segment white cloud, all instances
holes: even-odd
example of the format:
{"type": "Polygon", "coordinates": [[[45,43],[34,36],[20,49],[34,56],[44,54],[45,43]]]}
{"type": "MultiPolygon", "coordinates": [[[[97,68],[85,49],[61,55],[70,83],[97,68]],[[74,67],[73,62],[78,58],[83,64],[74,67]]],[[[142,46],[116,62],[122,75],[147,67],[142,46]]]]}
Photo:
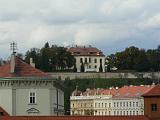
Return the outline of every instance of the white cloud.
{"type": "MultiPolygon", "coordinates": [[[[124,42],[130,41],[136,39],[146,42],[148,37],[147,37],[150,30],[155,29],[153,36],[151,33],[149,39],[152,39],[154,45],[159,44],[155,36],[160,38],[158,29],[160,25],[160,6],[159,8],[160,0],[95,0],[32,0],[16,0],[12,1],[8,0],[0,0],[0,50],[2,51],[5,49],[9,50],[9,45],[11,41],[17,41],[19,47],[19,51],[24,52],[32,47],[42,47],[47,40],[52,44],[64,45],[65,46],[73,44],[79,44],[81,45],[88,44],[94,45],[100,48],[106,45],[113,45],[109,47],[119,46],[120,47],[124,45],[119,45],[119,41],[121,42],[126,41],[124,42]]],[[[0,53],[0,57],[8,55],[8,53],[0,53]]],[[[153,47],[152,43],[149,47],[153,47]]]]}

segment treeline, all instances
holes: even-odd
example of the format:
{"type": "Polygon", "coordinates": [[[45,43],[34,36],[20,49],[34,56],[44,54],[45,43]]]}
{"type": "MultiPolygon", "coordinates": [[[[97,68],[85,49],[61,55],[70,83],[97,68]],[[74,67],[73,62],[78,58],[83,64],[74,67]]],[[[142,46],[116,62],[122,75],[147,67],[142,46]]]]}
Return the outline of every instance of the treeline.
{"type": "Polygon", "coordinates": [[[71,53],[67,51],[67,48],[63,47],[62,47],[55,45],[50,46],[48,42],[40,49],[36,48],[32,48],[31,50],[27,51],[25,57],[25,61],[28,63],[30,63],[30,58],[32,58],[34,63],[35,63],[36,68],[38,68],[42,70],[47,72],[62,71],[72,71],[73,68],[72,68],[75,64],[75,60],[73,55],[71,55],[71,53]]]}
{"type": "Polygon", "coordinates": [[[116,54],[112,54],[107,57],[108,63],[107,71],[110,71],[112,67],[117,67],[119,71],[120,70],[130,70],[142,72],[153,71],[160,71],[160,47],[159,45],[157,49],[152,49],[146,50],[137,48],[137,47],[132,46],[130,47],[125,49],[124,51],[115,53],[116,54]]]}

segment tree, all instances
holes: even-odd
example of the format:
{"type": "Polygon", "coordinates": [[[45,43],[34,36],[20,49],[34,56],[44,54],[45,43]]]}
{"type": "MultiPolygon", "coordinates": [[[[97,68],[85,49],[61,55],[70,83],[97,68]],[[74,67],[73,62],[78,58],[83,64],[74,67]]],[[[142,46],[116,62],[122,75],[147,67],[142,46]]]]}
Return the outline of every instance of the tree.
{"type": "Polygon", "coordinates": [[[50,48],[49,45],[49,43],[47,41],[44,46],[44,48],[50,48]]]}
{"type": "Polygon", "coordinates": [[[74,65],[73,72],[77,72],[77,68],[75,63],[74,65]]]}
{"type": "Polygon", "coordinates": [[[138,56],[134,58],[134,68],[135,70],[141,72],[150,70],[149,69],[149,62],[145,52],[145,50],[140,50],[138,56]]]}
{"type": "Polygon", "coordinates": [[[44,71],[49,72],[53,72],[58,70],[59,71],[67,69],[71,69],[74,65],[75,63],[75,59],[73,55],[71,55],[71,53],[66,50],[68,49],[63,47],[59,47],[56,45],[52,45],[52,47],[49,47],[49,43],[47,43],[49,42],[45,43],[44,47],[40,49],[33,48],[30,50],[26,52],[25,60],[28,64],[30,60],[30,58],[33,58],[33,60],[35,63],[37,68],[38,68],[44,71]]]}

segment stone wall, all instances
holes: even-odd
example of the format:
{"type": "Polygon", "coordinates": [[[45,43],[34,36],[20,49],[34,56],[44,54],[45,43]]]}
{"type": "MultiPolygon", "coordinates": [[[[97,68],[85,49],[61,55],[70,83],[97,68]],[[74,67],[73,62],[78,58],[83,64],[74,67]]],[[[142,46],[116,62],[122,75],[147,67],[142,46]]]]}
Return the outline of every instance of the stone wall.
{"type": "Polygon", "coordinates": [[[47,73],[54,78],[57,78],[63,80],[68,79],[73,80],[71,79],[86,78],[149,78],[156,79],[160,79],[160,72],[141,72],[125,73],[117,73],[119,72],[115,73],[108,72],[104,73],[77,73],[61,72],[56,73],[58,72],[54,73],[56,72],[52,73],[47,73]]]}

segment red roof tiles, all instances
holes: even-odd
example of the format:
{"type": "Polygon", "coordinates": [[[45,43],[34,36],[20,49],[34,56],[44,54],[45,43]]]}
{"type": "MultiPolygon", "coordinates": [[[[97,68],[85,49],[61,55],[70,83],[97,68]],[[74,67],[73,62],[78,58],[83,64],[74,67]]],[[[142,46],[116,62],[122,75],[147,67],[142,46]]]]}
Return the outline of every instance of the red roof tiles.
{"type": "Polygon", "coordinates": [[[148,117],[144,116],[17,116],[3,117],[2,115],[1,120],[151,120],[148,117]]]}
{"type": "Polygon", "coordinates": [[[44,77],[49,75],[35,68],[21,60],[20,58],[16,57],[15,58],[15,65],[16,63],[15,69],[15,73],[11,73],[10,71],[11,67],[10,62],[9,62],[6,64],[0,67],[0,77],[44,77]]]}
{"type": "Polygon", "coordinates": [[[68,51],[72,53],[73,55],[78,56],[104,56],[104,54],[102,53],[103,52],[98,49],[94,47],[71,47],[71,49],[70,47],[68,51]]]}
{"type": "Polygon", "coordinates": [[[88,90],[83,93],[84,96],[91,95],[89,96],[98,95],[112,95],[114,97],[126,97],[124,98],[129,97],[139,97],[143,94],[147,92],[152,88],[154,87],[149,85],[145,85],[143,86],[125,86],[121,88],[117,88],[105,89],[98,89],[88,90]]]}
{"type": "Polygon", "coordinates": [[[160,96],[160,85],[157,85],[155,86],[150,90],[142,95],[143,97],[156,96],[160,96]]]}

